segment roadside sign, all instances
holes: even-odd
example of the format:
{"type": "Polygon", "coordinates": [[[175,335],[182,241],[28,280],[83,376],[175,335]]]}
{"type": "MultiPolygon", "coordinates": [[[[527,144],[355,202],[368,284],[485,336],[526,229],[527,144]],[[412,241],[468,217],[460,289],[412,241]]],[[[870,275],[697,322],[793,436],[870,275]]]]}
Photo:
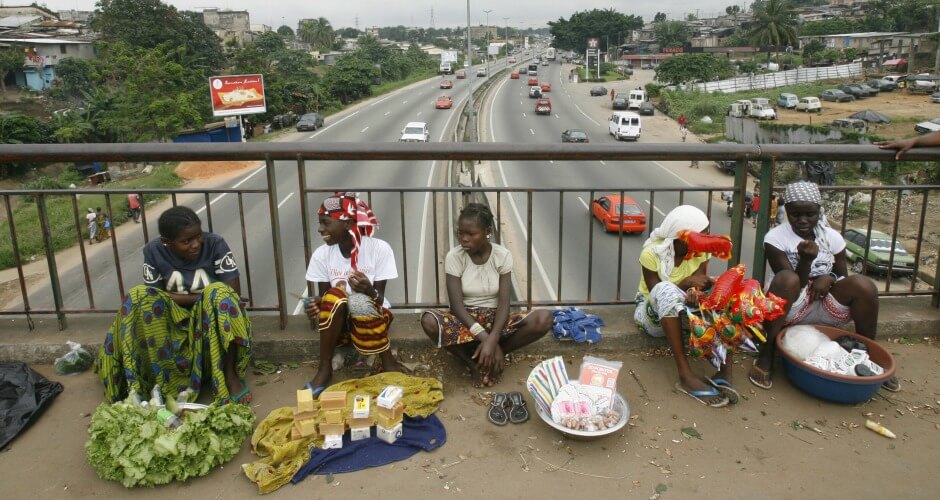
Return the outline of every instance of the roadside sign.
{"type": "Polygon", "coordinates": [[[598,49],[592,49],[588,48],[586,52],[588,56],[596,56],[598,52],[598,49]]]}
{"type": "Polygon", "coordinates": [[[587,41],[587,45],[589,49],[597,49],[599,46],[599,39],[597,38],[589,38],[587,41]]]}
{"type": "Polygon", "coordinates": [[[210,77],[210,98],[214,116],[218,117],[260,113],[266,113],[266,104],[264,92],[263,75],[259,74],[235,75],[210,77]]]}

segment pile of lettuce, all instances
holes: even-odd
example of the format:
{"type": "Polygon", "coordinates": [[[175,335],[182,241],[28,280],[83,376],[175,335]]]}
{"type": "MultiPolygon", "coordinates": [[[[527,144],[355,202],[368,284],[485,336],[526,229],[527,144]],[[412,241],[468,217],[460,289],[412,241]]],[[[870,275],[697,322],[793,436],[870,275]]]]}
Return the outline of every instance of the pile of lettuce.
{"type": "Polygon", "coordinates": [[[214,468],[231,460],[238,452],[252,430],[255,418],[250,408],[241,404],[213,405],[203,410],[183,412],[183,425],[174,430],[169,430],[159,421],[155,410],[128,403],[100,404],[92,417],[88,440],[85,445],[89,461],[101,478],[120,482],[126,487],[159,485],[205,475],[214,468]]]}

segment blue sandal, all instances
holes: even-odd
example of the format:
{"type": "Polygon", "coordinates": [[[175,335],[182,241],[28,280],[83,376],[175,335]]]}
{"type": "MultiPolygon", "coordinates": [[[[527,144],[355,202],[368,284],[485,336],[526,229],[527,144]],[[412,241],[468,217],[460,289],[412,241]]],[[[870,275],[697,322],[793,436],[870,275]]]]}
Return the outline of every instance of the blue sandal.
{"type": "Polygon", "coordinates": [[[714,387],[710,387],[707,389],[687,390],[682,387],[681,382],[676,382],[675,389],[680,392],[685,394],[703,404],[710,407],[717,408],[723,407],[729,405],[729,398],[714,387]],[[715,398],[720,397],[720,401],[709,403],[704,398],[715,398]]]}
{"type": "Polygon", "coordinates": [[[245,379],[241,378],[239,380],[243,388],[241,391],[234,395],[230,395],[230,400],[238,404],[242,404],[242,400],[250,393],[250,389],[245,379]]]}
{"type": "Polygon", "coordinates": [[[326,386],[320,386],[314,387],[308,382],[305,386],[307,389],[311,391],[313,399],[317,399],[320,394],[325,390],[326,386]]]}
{"type": "Polygon", "coordinates": [[[729,398],[729,404],[735,404],[739,402],[740,396],[729,381],[720,377],[714,377],[706,379],[712,386],[729,398]]]}

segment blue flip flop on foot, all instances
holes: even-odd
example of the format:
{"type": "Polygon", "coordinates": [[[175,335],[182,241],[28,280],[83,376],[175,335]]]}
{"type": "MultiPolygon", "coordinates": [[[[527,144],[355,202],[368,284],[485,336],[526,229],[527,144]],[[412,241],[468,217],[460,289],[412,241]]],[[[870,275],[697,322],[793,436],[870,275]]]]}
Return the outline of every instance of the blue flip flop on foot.
{"type": "Polygon", "coordinates": [[[740,396],[729,381],[720,377],[714,377],[706,379],[712,386],[729,398],[729,404],[735,404],[739,402],[740,396]]]}
{"type": "Polygon", "coordinates": [[[242,403],[243,398],[250,393],[250,389],[247,383],[244,378],[239,379],[243,389],[236,394],[230,396],[231,401],[238,403],[242,403]]]}
{"type": "Polygon", "coordinates": [[[313,399],[317,399],[320,394],[321,393],[325,390],[326,386],[320,386],[314,387],[308,382],[305,386],[307,389],[311,391],[313,399]]]}
{"type": "Polygon", "coordinates": [[[689,396],[704,405],[716,408],[727,406],[729,403],[729,398],[714,387],[710,387],[706,389],[687,390],[682,387],[681,382],[676,382],[675,387],[676,390],[689,396]],[[721,399],[717,402],[709,403],[704,398],[715,398],[720,397],[721,399]]]}

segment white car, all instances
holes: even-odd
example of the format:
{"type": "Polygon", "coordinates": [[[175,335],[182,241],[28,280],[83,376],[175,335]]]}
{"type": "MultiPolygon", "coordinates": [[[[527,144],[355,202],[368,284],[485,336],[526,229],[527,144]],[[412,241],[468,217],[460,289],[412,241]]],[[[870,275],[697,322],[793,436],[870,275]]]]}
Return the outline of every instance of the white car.
{"type": "Polygon", "coordinates": [[[922,133],[935,132],[940,130],[940,118],[936,118],[931,120],[917,123],[914,127],[915,131],[922,133]]]}
{"type": "Polygon", "coordinates": [[[772,107],[759,104],[753,104],[750,108],[749,112],[749,116],[754,118],[761,119],[768,119],[772,120],[777,118],[776,112],[772,107]]]}
{"type": "Polygon", "coordinates": [[[402,131],[399,142],[429,142],[430,138],[430,134],[428,128],[427,123],[423,122],[408,122],[402,131]]]}
{"type": "Polygon", "coordinates": [[[801,97],[796,106],[796,110],[801,111],[822,113],[822,108],[821,101],[816,97],[801,97]]]}

